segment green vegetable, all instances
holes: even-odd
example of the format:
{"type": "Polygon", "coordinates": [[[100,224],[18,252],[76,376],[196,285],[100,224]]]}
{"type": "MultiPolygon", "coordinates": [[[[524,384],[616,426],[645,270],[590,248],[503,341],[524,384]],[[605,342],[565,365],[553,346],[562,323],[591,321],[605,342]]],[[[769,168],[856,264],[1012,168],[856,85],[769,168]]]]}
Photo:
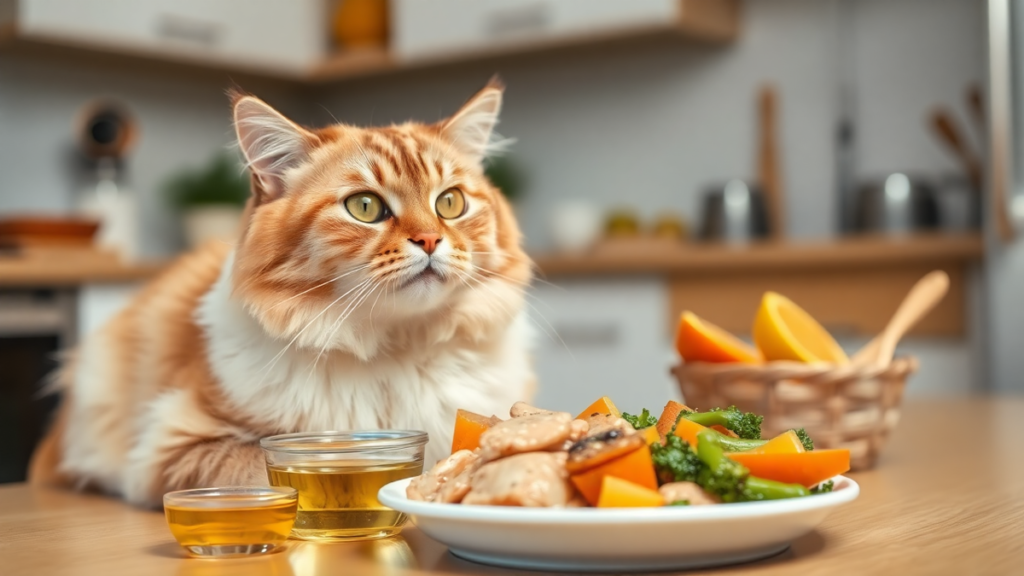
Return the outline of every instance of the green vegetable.
{"type": "Polygon", "coordinates": [[[724,502],[733,502],[767,500],[806,496],[811,493],[802,486],[795,484],[787,484],[750,476],[747,468],[728,458],[718,439],[724,437],[715,431],[707,430],[698,434],[697,457],[706,466],[699,471],[696,482],[705,490],[716,495],[724,502]]]}
{"type": "Polygon", "coordinates": [[[813,494],[820,494],[825,493],[832,492],[834,488],[834,480],[828,480],[811,489],[810,492],[813,494]]]}
{"type": "Polygon", "coordinates": [[[796,433],[804,447],[808,451],[814,451],[814,444],[812,439],[807,433],[803,427],[798,429],[792,429],[796,433]]]}
{"type": "Polygon", "coordinates": [[[749,413],[740,412],[734,405],[724,410],[716,408],[706,412],[691,412],[682,414],[681,416],[707,427],[720,425],[737,434],[742,439],[761,439],[761,424],[764,417],[749,413]]]}
{"type": "Polygon", "coordinates": [[[620,416],[632,425],[634,429],[642,429],[657,425],[658,419],[651,414],[645,407],[639,415],[633,415],[623,412],[620,416]]]}
{"type": "Polygon", "coordinates": [[[667,505],[672,506],[689,506],[690,504],[689,500],[676,500],[667,505]]]}
{"type": "Polygon", "coordinates": [[[675,435],[668,435],[665,445],[655,443],[650,446],[653,461],[658,479],[660,484],[681,481],[696,482],[698,475],[705,466],[697,456],[686,441],[675,435]]]}

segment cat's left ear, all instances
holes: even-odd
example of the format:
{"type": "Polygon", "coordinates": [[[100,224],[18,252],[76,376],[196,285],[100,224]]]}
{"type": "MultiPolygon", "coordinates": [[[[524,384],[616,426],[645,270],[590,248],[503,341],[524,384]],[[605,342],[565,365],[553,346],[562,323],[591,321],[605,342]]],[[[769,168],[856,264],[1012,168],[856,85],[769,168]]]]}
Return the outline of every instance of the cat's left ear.
{"type": "Polygon", "coordinates": [[[254,178],[253,192],[257,205],[272,201],[282,196],[285,191],[285,173],[308,160],[308,153],[317,140],[316,136],[296,124],[256,97],[232,92],[234,122],[239,144],[254,178]]]}
{"type": "Polygon", "coordinates": [[[463,153],[477,161],[482,161],[487,154],[494,128],[497,123],[502,103],[504,85],[495,77],[456,113],[441,124],[442,133],[463,153]]]}

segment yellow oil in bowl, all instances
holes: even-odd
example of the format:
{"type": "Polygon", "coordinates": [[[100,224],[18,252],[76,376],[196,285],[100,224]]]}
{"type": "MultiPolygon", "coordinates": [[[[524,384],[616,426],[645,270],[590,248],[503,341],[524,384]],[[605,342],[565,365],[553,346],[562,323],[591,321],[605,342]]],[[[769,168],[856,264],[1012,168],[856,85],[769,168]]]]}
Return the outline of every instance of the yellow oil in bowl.
{"type": "Polygon", "coordinates": [[[298,505],[297,493],[294,489],[278,487],[226,487],[172,492],[164,495],[164,511],[172,535],[191,555],[205,557],[222,557],[241,556],[271,552],[286,541],[295,522],[298,505]]]}

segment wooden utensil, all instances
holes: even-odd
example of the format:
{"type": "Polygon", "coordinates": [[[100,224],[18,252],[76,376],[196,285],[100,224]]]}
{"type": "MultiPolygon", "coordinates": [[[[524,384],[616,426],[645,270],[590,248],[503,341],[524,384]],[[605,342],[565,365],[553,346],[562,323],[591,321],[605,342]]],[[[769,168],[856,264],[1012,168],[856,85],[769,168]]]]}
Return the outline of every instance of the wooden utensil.
{"type": "Polygon", "coordinates": [[[930,119],[932,127],[938,136],[961,163],[970,180],[972,186],[975,191],[981,191],[982,173],[981,163],[978,157],[970,148],[964,134],[951,114],[946,109],[938,108],[933,111],[930,119]]]}
{"type": "Polygon", "coordinates": [[[769,225],[769,237],[778,238],[783,236],[785,223],[784,216],[784,194],[780,170],[777,137],[777,93],[773,85],[764,85],[760,91],[758,101],[760,140],[758,177],[765,196],[769,225]]]}
{"type": "Polygon", "coordinates": [[[850,363],[858,365],[866,365],[874,363],[880,366],[886,366],[891,362],[897,345],[903,336],[908,331],[942,300],[949,288],[949,278],[945,271],[937,270],[924,276],[910,290],[881,334],[872,340],[853,356],[850,363]]]}

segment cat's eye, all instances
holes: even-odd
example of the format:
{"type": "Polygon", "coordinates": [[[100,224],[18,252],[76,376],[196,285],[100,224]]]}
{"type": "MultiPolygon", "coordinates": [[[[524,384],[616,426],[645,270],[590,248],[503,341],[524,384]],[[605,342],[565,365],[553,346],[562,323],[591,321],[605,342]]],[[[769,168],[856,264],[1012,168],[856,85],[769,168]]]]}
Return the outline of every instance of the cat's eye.
{"type": "Polygon", "coordinates": [[[460,217],[465,213],[466,207],[466,202],[462,191],[457,188],[450,188],[440,195],[437,200],[435,206],[437,214],[444,219],[452,219],[460,217]]]}
{"type": "Polygon", "coordinates": [[[365,223],[374,223],[382,221],[391,215],[387,206],[381,198],[376,194],[369,192],[360,192],[346,198],[344,202],[349,213],[356,219],[365,223]]]}

